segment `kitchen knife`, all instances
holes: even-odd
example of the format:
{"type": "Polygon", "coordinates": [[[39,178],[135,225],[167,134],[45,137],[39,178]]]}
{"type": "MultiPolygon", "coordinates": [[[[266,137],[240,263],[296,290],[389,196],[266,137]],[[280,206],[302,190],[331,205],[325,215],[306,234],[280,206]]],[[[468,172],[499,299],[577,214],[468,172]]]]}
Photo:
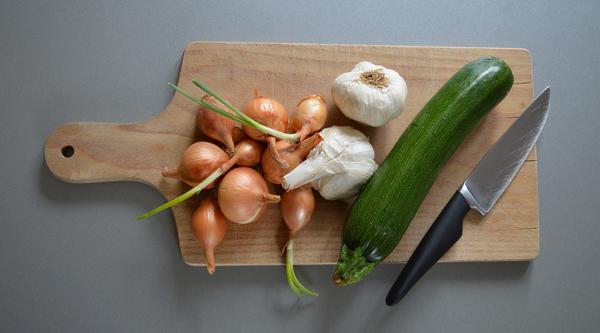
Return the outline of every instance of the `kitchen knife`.
{"type": "Polygon", "coordinates": [[[546,87],[531,103],[522,114],[487,153],[474,169],[469,176],[443,209],[419,244],[390,290],[386,298],[386,304],[392,306],[399,302],[422,276],[459,240],[462,235],[463,219],[469,210],[473,209],[485,216],[489,212],[512,181],[533,148],[546,122],[549,107],[550,87],[546,87]]]}

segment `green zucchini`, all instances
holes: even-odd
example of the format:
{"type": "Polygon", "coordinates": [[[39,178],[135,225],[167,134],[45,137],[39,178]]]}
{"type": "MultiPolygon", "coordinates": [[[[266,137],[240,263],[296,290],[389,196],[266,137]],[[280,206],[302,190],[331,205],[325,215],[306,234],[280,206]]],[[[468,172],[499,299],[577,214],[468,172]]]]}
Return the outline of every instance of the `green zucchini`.
{"type": "Polygon", "coordinates": [[[365,186],[349,212],[343,232],[341,252],[333,278],[336,285],[341,286],[351,284],[361,280],[396,247],[440,171],[464,139],[485,115],[507,95],[513,84],[513,77],[511,69],[503,60],[493,57],[483,57],[469,63],[457,72],[430,100],[401,136],[376,172],[365,186]]]}

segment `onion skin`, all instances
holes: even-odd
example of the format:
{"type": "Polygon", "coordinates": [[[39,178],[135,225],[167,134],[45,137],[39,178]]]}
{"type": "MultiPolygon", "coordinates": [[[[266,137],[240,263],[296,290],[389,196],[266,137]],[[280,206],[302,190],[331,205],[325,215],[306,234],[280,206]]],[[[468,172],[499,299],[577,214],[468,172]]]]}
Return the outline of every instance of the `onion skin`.
{"type": "Polygon", "coordinates": [[[272,136],[271,136],[267,138],[268,145],[268,149],[273,160],[282,168],[288,168],[289,166],[287,160],[282,157],[278,149],[282,149],[283,148],[278,148],[276,138],[272,136]]]}
{"type": "MultiPolygon", "coordinates": [[[[203,107],[198,110],[196,117],[196,126],[207,136],[224,144],[228,153],[232,154],[234,150],[234,145],[233,132],[237,125],[236,122],[203,107]]],[[[210,103],[230,113],[234,114],[210,95],[205,95],[202,100],[210,103]]]]}
{"type": "Polygon", "coordinates": [[[243,140],[248,139],[248,137],[245,133],[243,129],[240,127],[235,127],[232,132],[232,137],[235,144],[236,144],[242,141],[243,140]]]}
{"type": "MultiPolygon", "coordinates": [[[[185,192],[179,196],[156,208],[142,215],[138,216],[138,219],[144,219],[184,201],[203,190],[212,187],[217,180],[236,164],[244,166],[256,166],[260,161],[262,150],[261,145],[255,141],[248,139],[240,142],[235,146],[235,151],[234,155],[215,170],[201,180],[197,185],[193,185],[191,189],[185,192]]],[[[178,168],[170,169],[166,168],[162,175],[179,178],[180,173],[178,168]]]]}
{"type": "MultiPolygon", "coordinates": [[[[243,107],[242,112],[261,124],[278,131],[284,132],[287,130],[288,122],[288,114],[286,108],[279,102],[271,98],[256,95],[258,95],[257,91],[255,91],[255,98],[247,102],[243,107]]],[[[267,135],[247,126],[243,126],[244,132],[251,138],[257,141],[266,141],[267,135]]]]}
{"type": "Polygon", "coordinates": [[[327,120],[327,115],[328,115],[326,103],[324,97],[317,95],[309,95],[300,100],[295,111],[291,116],[289,120],[289,131],[297,133],[300,137],[300,142],[308,135],[323,128],[327,120]]]}
{"type": "Polygon", "coordinates": [[[282,196],[280,206],[283,219],[289,230],[288,242],[295,237],[298,231],[305,227],[311,221],[315,206],[315,198],[310,184],[307,184],[297,189],[285,192],[282,196]]]}
{"type": "Polygon", "coordinates": [[[308,138],[298,144],[292,143],[286,140],[281,140],[276,142],[275,147],[278,151],[281,158],[285,160],[288,166],[283,168],[272,155],[271,150],[268,149],[262,154],[261,165],[265,178],[270,182],[274,184],[282,184],[282,177],[298,166],[306,157],[310,151],[312,149],[320,142],[322,141],[322,137],[318,133],[308,138]]]}
{"type": "Polygon", "coordinates": [[[300,230],[310,223],[315,207],[315,200],[310,183],[299,188],[284,193],[280,204],[281,212],[283,219],[289,230],[289,234],[288,239],[282,248],[281,255],[287,250],[286,265],[286,271],[288,283],[293,292],[300,296],[305,294],[313,296],[318,296],[318,294],[304,287],[295,275],[293,267],[293,248],[294,238],[300,230]]]}
{"type": "Polygon", "coordinates": [[[240,166],[253,167],[260,163],[261,157],[263,150],[262,146],[258,142],[248,139],[240,141],[235,147],[234,157],[238,156],[236,164],[240,166]]]}
{"type": "Polygon", "coordinates": [[[262,176],[254,169],[247,167],[238,167],[228,172],[221,182],[218,191],[218,201],[222,211],[226,218],[233,222],[241,224],[246,224],[251,223],[261,218],[266,211],[268,204],[280,202],[280,195],[269,194],[267,184],[262,176]]]}
{"type": "Polygon", "coordinates": [[[231,159],[230,159],[221,166],[221,170],[225,173],[235,165],[251,167],[258,165],[260,161],[262,153],[262,146],[255,141],[250,139],[246,139],[239,142],[235,147],[235,151],[231,159]]]}
{"type": "MultiPolygon", "coordinates": [[[[288,125],[288,113],[285,107],[279,102],[271,98],[263,96],[258,96],[258,91],[256,88],[254,92],[255,98],[246,103],[243,107],[242,112],[259,123],[277,131],[286,132],[288,125]]],[[[281,167],[286,167],[288,166],[285,160],[280,157],[278,152],[275,148],[276,139],[248,126],[243,126],[244,132],[251,138],[258,141],[267,141],[273,157],[279,163],[281,167]]]]}
{"type": "MultiPolygon", "coordinates": [[[[170,167],[165,167],[161,173],[165,177],[178,179],[193,187],[197,185],[216,170],[229,160],[228,155],[220,148],[216,145],[209,142],[200,141],[191,145],[183,152],[179,166],[174,168],[170,167]]],[[[210,188],[214,186],[213,182],[205,188],[210,188]]]]}
{"type": "Polygon", "coordinates": [[[215,264],[214,249],[220,244],[224,238],[228,227],[228,223],[219,208],[217,201],[214,197],[210,196],[205,198],[201,201],[199,206],[193,214],[191,221],[191,229],[194,236],[203,248],[206,260],[207,268],[208,273],[212,275],[215,271],[215,264]]]}

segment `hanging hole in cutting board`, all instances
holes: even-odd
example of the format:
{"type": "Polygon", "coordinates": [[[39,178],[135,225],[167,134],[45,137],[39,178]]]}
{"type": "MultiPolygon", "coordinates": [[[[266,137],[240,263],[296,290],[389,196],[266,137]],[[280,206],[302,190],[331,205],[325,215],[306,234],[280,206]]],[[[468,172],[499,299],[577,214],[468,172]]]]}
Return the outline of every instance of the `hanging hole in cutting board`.
{"type": "Polygon", "coordinates": [[[61,152],[62,156],[66,158],[70,158],[74,155],[75,151],[74,147],[70,145],[69,145],[62,147],[61,152]]]}

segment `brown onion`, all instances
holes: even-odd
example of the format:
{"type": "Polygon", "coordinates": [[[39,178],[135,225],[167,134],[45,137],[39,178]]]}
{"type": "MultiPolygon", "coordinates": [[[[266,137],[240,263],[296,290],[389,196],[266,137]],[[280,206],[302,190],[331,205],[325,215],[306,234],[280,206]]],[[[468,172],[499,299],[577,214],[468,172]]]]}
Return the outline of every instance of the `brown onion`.
{"type": "Polygon", "coordinates": [[[268,193],[268,188],[266,183],[262,176],[254,169],[246,167],[238,167],[228,172],[221,182],[218,191],[218,201],[222,212],[230,221],[241,224],[251,223],[263,216],[269,203],[276,203],[280,201],[280,196],[268,193]]]}
{"type": "Polygon", "coordinates": [[[306,226],[311,221],[314,210],[315,204],[314,196],[310,184],[298,188],[284,193],[280,204],[282,216],[289,230],[288,240],[282,249],[282,255],[287,249],[286,264],[286,271],[288,284],[294,293],[300,296],[304,295],[319,296],[315,292],[303,286],[296,276],[294,271],[293,248],[294,238],[297,232],[306,226]]]}
{"type": "Polygon", "coordinates": [[[298,134],[301,142],[308,135],[323,128],[327,119],[327,109],[324,97],[317,95],[309,95],[300,100],[300,101],[297,105],[295,112],[291,115],[289,122],[289,130],[298,134]]]}
{"type": "MultiPolygon", "coordinates": [[[[210,110],[202,107],[197,111],[196,122],[196,126],[207,136],[224,144],[228,153],[232,155],[234,148],[234,140],[232,136],[234,129],[237,125],[236,122],[210,110]]],[[[202,100],[210,103],[230,113],[233,113],[209,95],[205,95],[202,100]]]]}
{"type": "MultiPolygon", "coordinates": [[[[211,174],[223,164],[229,160],[228,155],[220,148],[216,145],[209,142],[204,142],[200,141],[191,145],[183,152],[179,166],[174,168],[170,167],[165,167],[162,172],[163,177],[175,178],[180,180],[193,187],[197,185],[211,174]]],[[[210,188],[215,185],[212,183],[205,188],[210,188]]]]}
{"type": "Polygon", "coordinates": [[[245,133],[243,129],[239,127],[235,127],[232,132],[232,134],[233,142],[236,144],[243,140],[244,140],[249,138],[245,133]]]}
{"type": "Polygon", "coordinates": [[[276,142],[275,147],[278,151],[281,159],[285,160],[288,166],[286,167],[282,167],[273,156],[270,149],[268,149],[263,153],[261,161],[261,166],[266,179],[273,184],[282,184],[282,177],[298,166],[306,157],[312,148],[313,148],[323,139],[318,133],[308,138],[298,144],[291,143],[286,140],[281,140],[276,142]]]}
{"type": "Polygon", "coordinates": [[[239,142],[235,147],[235,152],[231,160],[235,159],[237,165],[241,166],[252,167],[258,165],[260,161],[263,149],[261,145],[255,141],[248,139],[239,142]]]}
{"type": "MultiPolygon", "coordinates": [[[[235,146],[235,151],[233,156],[214,171],[207,175],[191,189],[177,197],[158,207],[142,215],[138,216],[138,219],[143,219],[156,214],[162,211],[186,200],[204,189],[212,187],[217,180],[236,164],[243,166],[256,166],[260,161],[262,148],[260,144],[252,140],[247,139],[240,142],[235,146]]],[[[179,169],[173,170],[164,170],[162,174],[167,176],[172,175],[178,177],[180,176],[179,169]]],[[[186,169],[194,168],[197,166],[190,166],[187,161],[186,169]]],[[[202,166],[201,161],[198,167],[202,166]]],[[[186,156],[186,162],[189,157],[186,156]]]]}
{"type": "MultiPolygon", "coordinates": [[[[272,129],[283,132],[287,131],[288,119],[288,114],[286,108],[279,102],[271,98],[263,96],[258,96],[258,90],[254,90],[255,98],[247,102],[243,107],[242,112],[259,123],[272,129]]],[[[258,141],[266,141],[266,135],[253,128],[247,126],[243,126],[245,133],[251,138],[258,141]]]]}
{"type": "Polygon", "coordinates": [[[288,242],[295,237],[296,233],[309,223],[310,223],[315,206],[315,201],[313,192],[310,184],[307,184],[301,187],[284,193],[281,200],[280,206],[283,219],[289,230],[288,242]]]}
{"type": "Polygon", "coordinates": [[[224,239],[228,224],[224,216],[220,210],[217,201],[214,197],[210,196],[202,200],[199,206],[192,215],[191,224],[191,229],[194,236],[203,248],[205,256],[208,273],[212,275],[215,270],[215,263],[214,250],[224,239]]]}
{"type": "MultiPolygon", "coordinates": [[[[258,89],[254,90],[255,98],[246,103],[243,107],[242,112],[259,123],[272,129],[283,132],[287,131],[288,121],[288,114],[286,108],[279,102],[271,98],[262,96],[258,96],[258,89]]],[[[258,141],[267,141],[272,154],[277,162],[283,167],[287,167],[284,160],[280,159],[278,152],[274,149],[276,140],[274,137],[265,135],[265,134],[249,126],[243,126],[245,133],[251,138],[258,141]]]]}

